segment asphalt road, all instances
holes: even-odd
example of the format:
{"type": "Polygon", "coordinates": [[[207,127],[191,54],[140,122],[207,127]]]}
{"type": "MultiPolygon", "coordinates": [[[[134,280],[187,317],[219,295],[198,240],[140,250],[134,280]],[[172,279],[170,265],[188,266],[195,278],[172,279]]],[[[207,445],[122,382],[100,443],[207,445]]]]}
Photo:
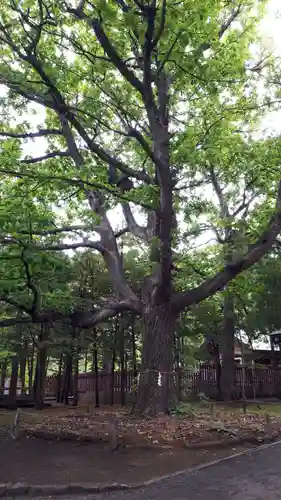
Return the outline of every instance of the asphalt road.
{"type": "Polygon", "coordinates": [[[251,453],[218,463],[209,467],[192,472],[182,473],[164,480],[154,483],[142,489],[98,495],[82,496],[60,497],[61,500],[165,500],[243,500],[270,500],[281,499],[281,443],[251,453]]]}

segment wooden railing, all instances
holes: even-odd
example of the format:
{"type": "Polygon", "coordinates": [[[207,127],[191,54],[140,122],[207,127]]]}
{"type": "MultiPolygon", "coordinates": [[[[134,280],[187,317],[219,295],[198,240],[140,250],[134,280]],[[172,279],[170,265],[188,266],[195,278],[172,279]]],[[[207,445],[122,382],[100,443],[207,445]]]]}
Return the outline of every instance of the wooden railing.
{"type": "MultiPolygon", "coordinates": [[[[281,393],[281,370],[274,370],[270,367],[258,368],[253,368],[245,367],[244,372],[242,366],[235,366],[235,397],[240,398],[243,393],[242,388],[244,383],[244,390],[245,396],[249,398],[256,397],[268,397],[279,396],[281,393]]],[[[176,387],[182,399],[202,393],[209,397],[215,397],[218,395],[216,369],[210,365],[202,365],[197,371],[183,371],[175,374],[176,387]]],[[[132,391],[134,383],[133,372],[127,372],[123,378],[123,389],[122,386],[122,377],[120,372],[114,372],[114,381],[111,374],[100,372],[98,379],[98,387],[102,403],[107,404],[111,401],[113,396],[114,402],[119,402],[121,392],[124,391],[126,395],[132,391]]],[[[81,373],[78,378],[78,393],[82,394],[86,392],[95,392],[96,384],[95,376],[90,373],[81,373]]],[[[46,386],[46,395],[53,396],[57,395],[58,380],[56,376],[47,377],[46,386]]],[[[63,387],[62,381],[60,386],[63,387]]]]}

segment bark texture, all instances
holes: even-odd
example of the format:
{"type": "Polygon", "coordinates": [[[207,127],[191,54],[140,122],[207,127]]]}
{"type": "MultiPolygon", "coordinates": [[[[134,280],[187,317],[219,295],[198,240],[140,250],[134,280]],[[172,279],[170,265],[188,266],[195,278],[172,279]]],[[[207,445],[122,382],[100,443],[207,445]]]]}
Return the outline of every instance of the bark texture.
{"type": "Polygon", "coordinates": [[[173,338],[176,319],[166,304],[161,306],[155,306],[147,312],[144,319],[145,327],[142,361],[139,382],[137,405],[137,409],[142,413],[152,414],[169,412],[169,405],[173,400],[175,393],[175,385],[173,369],[173,338]]]}
{"type": "Polygon", "coordinates": [[[235,325],[234,299],[232,294],[227,292],[224,299],[223,314],[223,323],[221,341],[222,366],[221,369],[221,393],[224,400],[230,400],[233,398],[235,390],[235,364],[234,357],[235,325]]]}

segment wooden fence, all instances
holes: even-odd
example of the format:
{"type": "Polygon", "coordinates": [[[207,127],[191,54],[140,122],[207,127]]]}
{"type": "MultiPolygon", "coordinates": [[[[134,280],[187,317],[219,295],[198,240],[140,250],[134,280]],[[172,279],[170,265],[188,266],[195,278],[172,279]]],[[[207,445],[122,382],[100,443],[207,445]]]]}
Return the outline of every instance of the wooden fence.
{"type": "MultiPolygon", "coordinates": [[[[242,397],[244,384],[244,390],[246,398],[261,397],[259,398],[274,397],[279,397],[281,394],[281,370],[274,370],[270,367],[258,368],[253,369],[248,367],[244,368],[238,364],[235,368],[235,384],[233,396],[238,399],[242,397]]],[[[183,399],[187,394],[194,396],[202,393],[211,398],[218,396],[218,386],[216,369],[212,366],[205,365],[195,372],[184,372],[181,376],[180,384],[183,399]]]]}
{"type": "MultiPolygon", "coordinates": [[[[244,382],[244,391],[247,398],[259,397],[261,398],[281,396],[281,370],[274,370],[270,367],[260,368],[245,368],[243,373],[243,369],[240,365],[235,367],[235,380],[234,397],[238,399],[241,398],[243,393],[242,388],[244,382]]],[[[202,393],[211,398],[218,397],[217,380],[217,376],[215,368],[209,365],[205,365],[194,371],[185,371],[175,374],[175,385],[182,400],[202,393]]],[[[98,379],[98,385],[100,400],[101,404],[109,404],[113,399],[115,403],[120,403],[121,394],[123,385],[123,390],[126,395],[132,391],[134,380],[133,373],[127,372],[123,378],[123,384],[120,372],[114,372],[114,380],[112,380],[112,375],[106,372],[100,372],[98,379]]],[[[95,392],[96,384],[95,376],[90,373],[81,373],[78,378],[78,392],[80,395],[87,392],[95,392]]],[[[47,377],[46,386],[46,396],[56,396],[58,380],[56,376],[47,377]]],[[[60,386],[63,387],[62,381],[60,386]]]]}

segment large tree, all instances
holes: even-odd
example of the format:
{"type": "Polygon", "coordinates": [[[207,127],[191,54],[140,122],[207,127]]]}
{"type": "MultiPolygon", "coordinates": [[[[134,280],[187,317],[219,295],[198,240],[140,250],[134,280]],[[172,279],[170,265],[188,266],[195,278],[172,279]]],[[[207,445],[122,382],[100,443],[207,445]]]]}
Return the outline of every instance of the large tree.
{"type": "MultiPolygon", "coordinates": [[[[44,198],[54,204],[62,204],[74,219],[82,218],[96,237],[73,243],[45,243],[44,238],[48,232],[37,224],[26,234],[18,227],[13,233],[3,230],[2,241],[5,245],[20,242],[33,248],[60,250],[82,246],[101,252],[109,272],[115,295],[99,309],[94,308],[68,316],[74,325],[86,328],[126,310],[139,314],[143,318],[145,327],[138,405],[139,410],[167,411],[173,384],[173,336],[176,320],[180,312],[222,289],[238,274],[258,261],[270,248],[281,228],[281,184],[275,175],[272,187],[277,191],[275,207],[269,203],[268,221],[260,236],[237,253],[234,258],[225,260],[216,274],[205,279],[193,289],[175,289],[174,277],[180,270],[175,261],[174,251],[182,231],[177,225],[177,215],[184,202],[195,214],[199,204],[191,205],[190,196],[197,185],[213,184],[216,192],[210,161],[218,161],[220,151],[219,167],[230,171],[234,160],[226,155],[227,143],[219,132],[220,140],[215,141],[216,155],[212,156],[212,148],[206,148],[210,131],[216,129],[216,124],[223,124],[226,138],[239,134],[238,149],[246,142],[242,129],[244,121],[249,123],[258,104],[253,85],[260,72],[246,64],[249,59],[248,47],[255,39],[254,28],[258,21],[257,1],[190,0],[176,1],[117,0],[93,2],[82,0],[76,5],[74,1],[24,0],[5,0],[1,8],[1,46],[0,81],[8,91],[3,93],[2,102],[4,109],[0,133],[3,138],[1,172],[23,180],[39,204],[44,198]],[[130,232],[150,247],[150,273],[138,288],[133,288],[124,271],[118,238],[125,231],[130,232]],[[121,201],[126,226],[116,234],[113,229],[107,211],[121,201]],[[39,128],[31,131],[32,119],[29,114],[34,103],[42,108],[42,119],[39,128]],[[134,203],[146,217],[146,225],[139,225],[131,208],[134,203]],[[34,143],[32,158],[24,153],[22,142],[29,139],[42,142],[34,143]]],[[[62,318],[62,314],[41,310],[35,299],[30,308],[24,307],[24,321],[40,322],[62,318]]],[[[79,227],[67,227],[48,228],[51,235],[64,234],[79,227]]],[[[29,287],[36,299],[36,287],[29,287]]],[[[15,317],[1,324],[17,322],[15,317]]]]}

